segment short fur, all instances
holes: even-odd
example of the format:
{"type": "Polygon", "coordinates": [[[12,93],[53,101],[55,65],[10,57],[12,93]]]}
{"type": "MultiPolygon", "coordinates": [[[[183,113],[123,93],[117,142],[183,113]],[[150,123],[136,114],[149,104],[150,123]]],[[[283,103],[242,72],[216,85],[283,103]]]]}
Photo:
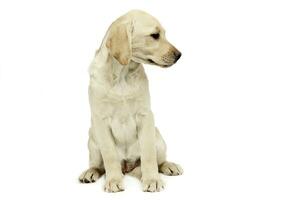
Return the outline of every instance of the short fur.
{"type": "Polygon", "coordinates": [[[177,164],[166,161],[166,145],[161,135],[155,126],[153,116],[150,105],[150,100],[148,82],[142,63],[157,65],[163,67],[168,67],[175,63],[179,58],[181,53],[166,40],[164,30],[158,21],[150,15],[142,11],[135,10],[127,13],[116,20],[109,28],[100,47],[97,51],[93,61],[90,67],[90,74],[89,97],[91,109],[91,127],[89,131],[89,140],[88,144],[89,150],[90,168],[82,173],[78,180],[84,183],[95,182],[101,175],[106,174],[105,192],[116,192],[124,190],[122,182],[123,175],[127,173],[141,178],[144,191],[154,192],[162,190],[164,186],[158,172],[168,175],[179,175],[183,173],[182,168],[177,164]],[[152,34],[159,34],[159,38],[154,38],[152,34]]]}

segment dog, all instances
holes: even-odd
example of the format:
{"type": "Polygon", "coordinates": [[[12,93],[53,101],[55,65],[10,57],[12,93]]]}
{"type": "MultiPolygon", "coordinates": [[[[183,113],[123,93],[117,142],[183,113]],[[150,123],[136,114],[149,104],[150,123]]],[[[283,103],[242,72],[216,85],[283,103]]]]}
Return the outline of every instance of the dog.
{"type": "Polygon", "coordinates": [[[106,179],[104,189],[107,192],[116,192],[123,191],[124,187],[122,181],[124,174],[129,174],[140,178],[142,183],[143,191],[150,192],[156,192],[160,191],[164,188],[164,184],[160,177],[159,173],[172,176],[180,175],[184,172],[179,165],[166,160],[166,145],[159,131],[155,126],[150,104],[148,81],[142,64],[149,64],[166,68],[171,66],[180,58],[181,54],[172,44],[168,42],[165,36],[165,30],[155,18],[145,12],[138,10],[133,10],[118,18],[109,28],[104,38],[100,47],[96,52],[90,67],[89,101],[91,110],[91,126],[89,130],[89,138],[88,142],[89,154],[89,168],[80,175],[79,180],[83,183],[89,183],[94,182],[106,173],[106,179]]]}

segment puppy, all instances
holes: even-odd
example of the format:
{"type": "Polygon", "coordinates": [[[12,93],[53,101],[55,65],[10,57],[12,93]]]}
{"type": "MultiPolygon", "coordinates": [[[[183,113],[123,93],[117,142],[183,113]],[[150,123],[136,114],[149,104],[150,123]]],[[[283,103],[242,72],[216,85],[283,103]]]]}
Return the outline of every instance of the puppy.
{"type": "Polygon", "coordinates": [[[142,11],[134,10],[122,16],[112,23],[107,32],[100,47],[97,51],[90,67],[90,74],[89,97],[91,112],[91,126],[89,132],[89,139],[88,143],[89,153],[89,164],[90,168],[83,172],[79,178],[80,182],[85,183],[95,182],[101,175],[106,174],[106,181],[104,190],[108,192],[118,192],[124,190],[122,179],[124,174],[128,173],[141,179],[143,188],[143,191],[152,192],[160,191],[165,187],[159,175],[159,172],[170,176],[183,174],[181,166],[166,160],[166,145],[154,122],[153,114],[151,110],[148,82],[142,63],[147,64],[156,65],[165,68],[171,66],[180,58],[181,54],[173,45],[168,42],[165,36],[165,31],[158,21],[150,15],[142,11]]]}

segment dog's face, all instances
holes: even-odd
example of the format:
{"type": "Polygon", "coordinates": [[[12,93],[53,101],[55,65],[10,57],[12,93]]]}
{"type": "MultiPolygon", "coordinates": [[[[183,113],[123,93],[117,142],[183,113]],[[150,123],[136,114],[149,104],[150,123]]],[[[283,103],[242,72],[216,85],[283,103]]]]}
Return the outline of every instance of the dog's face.
{"type": "Polygon", "coordinates": [[[138,17],[134,23],[134,27],[132,41],[132,60],[143,63],[152,64],[164,67],[168,67],[175,63],[180,57],[181,53],[171,44],[167,40],[165,36],[165,31],[158,21],[156,19],[149,15],[141,13],[138,17]]]}
{"type": "Polygon", "coordinates": [[[136,62],[141,63],[157,65],[163,67],[168,67],[174,64],[180,58],[181,54],[173,45],[168,42],[165,36],[165,31],[158,21],[153,17],[145,12],[139,11],[131,11],[114,22],[110,28],[110,33],[106,45],[110,51],[111,54],[118,60],[121,65],[126,65],[132,60],[136,62]]]}

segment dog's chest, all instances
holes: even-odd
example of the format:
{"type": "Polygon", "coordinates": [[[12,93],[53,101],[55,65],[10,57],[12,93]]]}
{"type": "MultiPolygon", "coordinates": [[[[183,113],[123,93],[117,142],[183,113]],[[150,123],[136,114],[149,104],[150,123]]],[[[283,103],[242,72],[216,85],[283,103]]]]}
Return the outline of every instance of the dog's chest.
{"type": "Polygon", "coordinates": [[[135,116],[126,105],[125,107],[118,108],[115,112],[111,119],[111,127],[112,133],[116,143],[122,145],[128,146],[135,142],[137,139],[137,125],[135,116]]]}
{"type": "Polygon", "coordinates": [[[116,148],[121,159],[128,160],[137,160],[140,154],[137,128],[139,124],[137,116],[142,105],[135,99],[127,99],[110,105],[106,108],[109,110],[108,116],[110,129],[111,129],[111,133],[116,145],[116,148]]]}
{"type": "Polygon", "coordinates": [[[125,97],[131,97],[137,96],[140,91],[140,89],[141,83],[140,83],[136,81],[132,80],[132,78],[129,78],[123,75],[119,75],[121,76],[116,80],[115,81],[114,85],[110,89],[109,93],[115,95],[119,96],[120,98],[125,97]]]}

